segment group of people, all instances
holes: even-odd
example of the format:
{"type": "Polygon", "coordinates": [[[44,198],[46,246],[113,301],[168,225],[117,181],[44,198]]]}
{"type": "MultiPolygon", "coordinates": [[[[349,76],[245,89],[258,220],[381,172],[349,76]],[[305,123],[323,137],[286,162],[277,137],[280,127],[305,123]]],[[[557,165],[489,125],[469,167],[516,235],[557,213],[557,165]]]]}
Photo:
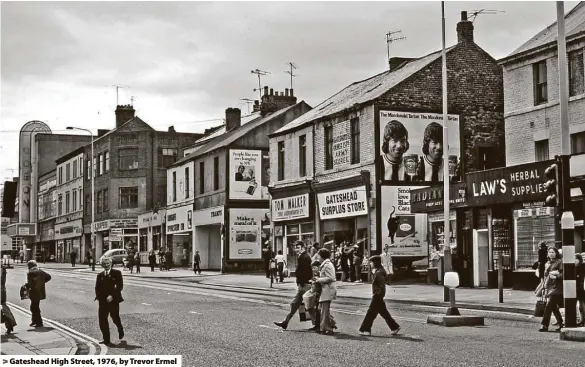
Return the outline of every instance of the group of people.
{"type": "MultiPolygon", "coordinates": [[[[545,307],[539,332],[547,332],[549,327],[553,313],[557,321],[557,327],[556,331],[560,331],[564,325],[562,316],[560,309],[563,302],[563,261],[560,250],[553,246],[548,246],[544,241],[539,244],[539,260],[532,266],[536,271],[536,275],[540,278],[540,282],[535,292],[536,296],[542,298],[545,302],[545,307]]],[[[576,284],[577,290],[576,296],[580,320],[577,326],[585,326],[585,266],[583,254],[577,253],[575,257],[576,284]]]]}
{"type": "Polygon", "coordinates": [[[353,245],[348,241],[343,241],[337,252],[338,266],[342,272],[341,282],[354,282],[356,281],[361,282],[363,259],[361,252],[358,245],[353,245]]]}
{"type": "Polygon", "coordinates": [[[287,262],[285,254],[284,256],[282,250],[279,250],[275,253],[269,245],[266,245],[263,250],[262,257],[264,261],[264,266],[266,274],[266,278],[269,278],[276,281],[284,282],[285,273],[287,266],[287,262]]]}

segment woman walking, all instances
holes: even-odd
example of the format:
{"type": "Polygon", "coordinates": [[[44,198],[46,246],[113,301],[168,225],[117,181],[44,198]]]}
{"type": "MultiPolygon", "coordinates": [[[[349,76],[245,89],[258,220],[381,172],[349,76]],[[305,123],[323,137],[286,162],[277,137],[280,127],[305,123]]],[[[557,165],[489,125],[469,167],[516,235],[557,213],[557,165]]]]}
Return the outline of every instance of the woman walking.
{"type": "Polygon", "coordinates": [[[585,265],[582,254],[575,254],[576,272],[577,294],[578,307],[580,316],[580,323],[576,326],[585,326],[585,290],[584,286],[585,280],[585,265]]]}
{"type": "Polygon", "coordinates": [[[330,260],[331,253],[327,248],[322,248],[317,252],[321,260],[321,265],[319,269],[319,277],[315,281],[321,285],[321,294],[319,299],[320,323],[320,331],[324,334],[333,334],[333,329],[336,328],[334,320],[330,313],[331,301],[335,299],[337,294],[335,268],[330,260]]]}
{"type": "Polygon", "coordinates": [[[154,270],[156,263],[156,256],[154,252],[154,250],[151,250],[148,257],[149,261],[150,269],[151,267],[151,272],[154,272],[154,270]]]}
{"type": "Polygon", "coordinates": [[[6,303],[7,299],[6,286],[5,287],[6,281],[6,275],[7,271],[4,265],[2,265],[1,270],[1,311],[3,320],[7,330],[7,334],[11,334],[14,328],[17,324],[13,315],[10,309],[6,303]]]}
{"type": "Polygon", "coordinates": [[[555,331],[560,331],[563,326],[563,320],[559,308],[563,299],[563,290],[562,286],[563,280],[563,264],[559,252],[556,248],[551,246],[548,249],[547,253],[549,260],[546,264],[546,267],[544,273],[544,295],[547,299],[546,305],[542,321],[542,326],[539,330],[540,332],[544,332],[548,331],[551,316],[554,312],[555,317],[559,323],[558,327],[555,331]]]}

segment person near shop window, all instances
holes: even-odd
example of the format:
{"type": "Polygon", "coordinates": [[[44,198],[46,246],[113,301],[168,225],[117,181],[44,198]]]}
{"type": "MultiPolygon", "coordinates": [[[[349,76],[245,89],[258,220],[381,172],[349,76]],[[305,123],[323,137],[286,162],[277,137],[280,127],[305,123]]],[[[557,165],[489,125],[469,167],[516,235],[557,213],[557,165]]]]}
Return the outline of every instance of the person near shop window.
{"type": "Polygon", "coordinates": [[[266,275],[266,278],[270,278],[270,260],[275,257],[272,248],[268,245],[267,244],[263,250],[262,258],[263,257],[266,275]]]}
{"type": "Polygon", "coordinates": [[[354,245],[353,258],[353,264],[356,278],[357,282],[362,282],[362,278],[361,269],[363,259],[362,258],[361,252],[358,245],[354,245]]]}
{"type": "Polygon", "coordinates": [[[540,332],[544,332],[548,331],[551,315],[554,314],[559,324],[556,331],[560,331],[563,326],[563,320],[559,308],[563,299],[563,264],[558,249],[552,246],[548,247],[548,256],[549,260],[546,265],[545,271],[544,288],[544,295],[547,300],[542,322],[542,326],[539,330],[540,332]]]}
{"type": "Polygon", "coordinates": [[[286,260],[282,250],[278,250],[277,254],[275,257],[278,275],[278,280],[279,278],[282,284],[284,280],[284,269],[286,266],[286,260]]]}

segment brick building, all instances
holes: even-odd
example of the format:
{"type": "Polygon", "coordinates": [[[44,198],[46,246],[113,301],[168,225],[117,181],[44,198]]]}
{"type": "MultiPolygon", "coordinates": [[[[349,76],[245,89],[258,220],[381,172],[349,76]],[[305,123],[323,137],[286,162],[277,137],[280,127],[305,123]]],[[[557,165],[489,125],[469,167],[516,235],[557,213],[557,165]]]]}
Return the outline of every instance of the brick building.
{"type": "MultiPolygon", "coordinates": [[[[154,208],[166,205],[166,169],[178,159],[179,151],[203,136],[202,134],[190,133],[177,133],[172,126],[166,131],[157,131],[135,115],[133,106],[125,105],[116,107],[116,127],[111,130],[99,130],[94,143],[95,210],[96,260],[108,249],[128,248],[141,250],[141,262],[147,262],[146,250],[138,248],[138,215],[154,208]]],[[[91,178],[90,174],[92,163],[89,158],[91,154],[91,145],[86,145],[84,149],[85,165],[83,190],[84,194],[84,231],[85,243],[91,243],[91,178]]]]}
{"type": "Polygon", "coordinates": [[[256,104],[254,114],[242,117],[239,109],[227,108],[225,126],[199,141],[192,147],[185,150],[190,153],[169,168],[167,179],[168,195],[166,213],[167,242],[173,245],[173,257],[186,257],[191,264],[195,249],[200,252],[202,269],[218,269],[224,272],[258,270],[262,268],[262,248],[270,239],[268,182],[270,171],[268,155],[269,146],[268,135],[311,109],[304,101],[297,103],[293,91],[275,92],[266,86],[261,104],[256,104]]]}
{"type": "MultiPolygon", "coordinates": [[[[442,181],[442,116],[442,86],[441,51],[418,58],[391,58],[389,70],[362,81],[354,83],[321,103],[312,110],[274,133],[271,138],[271,158],[276,169],[272,170],[271,179],[275,193],[294,183],[301,194],[309,190],[309,202],[314,202],[314,231],[313,240],[336,252],[344,241],[357,245],[362,253],[378,253],[388,244],[396,266],[410,265],[414,261],[428,258],[429,244],[439,247],[439,239],[435,232],[442,230],[428,222],[427,214],[413,214],[410,209],[410,190],[435,184],[442,181]],[[294,147],[300,146],[299,136],[312,135],[314,168],[304,181],[295,178],[294,163],[290,171],[287,164],[297,159],[294,147]],[[429,143],[432,139],[435,151],[431,152],[429,143]]],[[[469,171],[501,166],[505,164],[502,72],[496,61],[473,41],[473,25],[462,11],[462,19],[457,25],[458,43],[447,49],[449,137],[448,161],[452,180],[456,181],[469,171]]],[[[274,222],[275,242],[291,246],[287,238],[296,239],[297,226],[288,227],[274,222]]],[[[471,260],[471,236],[468,231],[461,229],[453,241],[460,246],[459,257],[471,260]]],[[[462,212],[454,220],[463,221],[465,216],[462,212]]],[[[472,266],[470,261],[462,261],[468,269],[472,266]]]]}
{"type": "Polygon", "coordinates": [[[57,248],[55,244],[55,221],[57,214],[57,179],[56,174],[57,170],[54,169],[39,177],[38,184],[38,193],[37,198],[38,206],[37,223],[39,235],[38,239],[41,252],[41,260],[44,254],[46,262],[57,258],[57,248]]]}

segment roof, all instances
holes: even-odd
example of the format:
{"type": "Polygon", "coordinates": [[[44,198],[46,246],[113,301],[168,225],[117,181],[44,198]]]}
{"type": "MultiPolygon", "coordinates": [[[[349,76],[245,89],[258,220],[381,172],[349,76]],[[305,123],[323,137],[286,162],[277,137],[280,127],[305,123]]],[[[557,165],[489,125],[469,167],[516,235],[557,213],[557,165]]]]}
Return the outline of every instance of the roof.
{"type": "MultiPolygon", "coordinates": [[[[224,125],[215,131],[210,134],[203,137],[195,142],[192,146],[200,145],[201,143],[202,142],[213,139],[226,133],[226,127],[224,122],[224,125]]],[[[243,116],[241,119],[241,125],[244,125],[260,117],[261,117],[260,112],[259,111],[253,113],[249,115],[243,116]]],[[[187,150],[190,147],[186,147],[187,150]]]]}
{"type": "Polygon", "coordinates": [[[144,124],[154,131],[154,130],[149,124],[145,122],[137,116],[136,116],[121,124],[120,126],[110,130],[106,133],[100,137],[96,137],[94,141],[94,144],[101,139],[112,134],[117,131],[124,127],[127,123],[128,124],[133,121],[138,121],[144,124]]]}
{"type": "Polygon", "coordinates": [[[85,144],[84,146],[81,146],[74,150],[62,156],[55,160],[56,163],[59,164],[68,160],[78,155],[83,154],[85,148],[85,144]]]}
{"type": "Polygon", "coordinates": [[[241,138],[251,131],[272,119],[283,114],[284,114],[300,105],[305,103],[303,100],[293,105],[262,117],[254,119],[229,132],[215,136],[214,138],[210,139],[208,143],[201,145],[201,147],[175,162],[172,166],[177,166],[194,159],[199,156],[203,155],[217,149],[225,147],[231,144],[235,141],[241,138]]]}
{"type": "MultiPolygon", "coordinates": [[[[557,22],[556,21],[541,31],[514,51],[512,53],[502,60],[505,60],[514,56],[546,45],[552,42],[557,42],[558,30],[557,22]]],[[[585,2],[579,2],[574,8],[565,15],[565,34],[567,39],[580,33],[585,32],[585,2]]]]}
{"type": "MultiPolygon", "coordinates": [[[[426,56],[410,61],[404,66],[396,70],[384,72],[364,80],[351,84],[336,94],[321,103],[308,112],[302,115],[288,124],[271,134],[271,136],[277,135],[292,130],[299,128],[319,118],[327,116],[342,111],[355,105],[369,102],[379,97],[400,83],[441,57],[441,51],[437,51],[426,56]]],[[[447,51],[452,50],[455,46],[451,46],[447,51]]]]}

